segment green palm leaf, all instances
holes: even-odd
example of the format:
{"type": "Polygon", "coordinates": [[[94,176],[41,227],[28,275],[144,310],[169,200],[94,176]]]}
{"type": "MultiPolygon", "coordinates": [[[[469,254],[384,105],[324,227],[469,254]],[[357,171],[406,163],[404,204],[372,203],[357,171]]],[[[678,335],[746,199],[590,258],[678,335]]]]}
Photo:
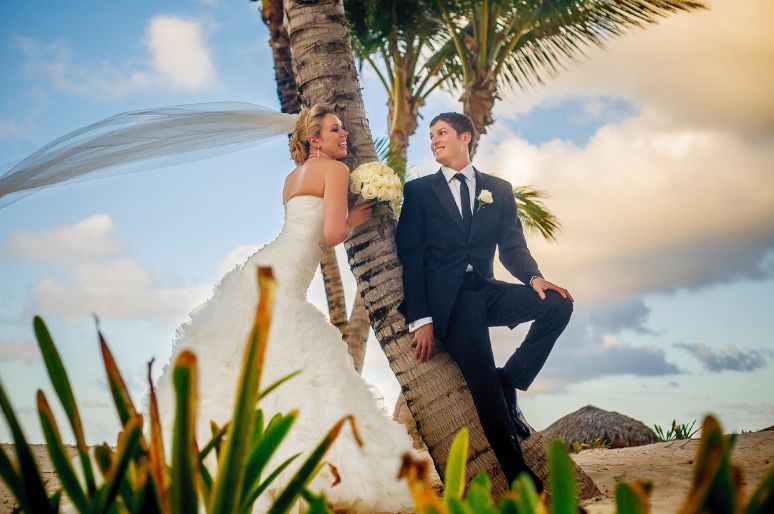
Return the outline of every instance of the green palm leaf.
{"type": "Polygon", "coordinates": [[[513,191],[518,208],[518,216],[524,226],[527,230],[540,234],[547,240],[552,240],[556,241],[556,233],[561,228],[561,224],[557,217],[544,205],[542,198],[545,197],[544,193],[538,190],[527,187],[515,187],[513,191]]]}

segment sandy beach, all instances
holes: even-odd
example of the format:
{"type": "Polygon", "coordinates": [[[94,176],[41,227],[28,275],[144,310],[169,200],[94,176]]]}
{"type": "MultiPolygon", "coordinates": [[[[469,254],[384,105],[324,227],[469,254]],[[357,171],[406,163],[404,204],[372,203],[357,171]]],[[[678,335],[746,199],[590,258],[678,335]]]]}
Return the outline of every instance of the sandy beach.
{"type": "MultiPolygon", "coordinates": [[[[650,479],[654,486],[651,496],[652,513],[667,514],[676,512],[688,494],[693,475],[693,464],[699,442],[698,438],[619,449],[601,449],[585,450],[571,457],[591,476],[603,494],[601,498],[591,500],[582,504],[590,514],[606,514],[615,512],[614,495],[615,484],[619,481],[632,481],[636,479],[650,479]]],[[[774,463],[774,431],[739,434],[733,453],[732,462],[742,468],[745,499],[749,497],[774,463]]]]}
{"type": "MultiPolygon", "coordinates": [[[[692,477],[694,460],[699,440],[692,439],[621,449],[602,449],[586,450],[571,456],[594,479],[602,493],[602,497],[585,502],[584,506],[590,514],[607,514],[615,512],[614,490],[616,481],[631,481],[639,478],[652,480],[655,487],[651,496],[652,510],[655,514],[669,514],[677,511],[689,490],[692,477]]],[[[744,492],[747,498],[774,463],[774,431],[739,434],[733,454],[733,462],[742,467],[744,492]]],[[[33,445],[33,450],[50,491],[56,488],[55,474],[47,455],[45,445],[33,445]]],[[[0,513],[11,513],[14,504],[13,499],[4,486],[0,483],[0,513]]],[[[2,444],[8,455],[13,453],[12,445],[2,444]]]]}

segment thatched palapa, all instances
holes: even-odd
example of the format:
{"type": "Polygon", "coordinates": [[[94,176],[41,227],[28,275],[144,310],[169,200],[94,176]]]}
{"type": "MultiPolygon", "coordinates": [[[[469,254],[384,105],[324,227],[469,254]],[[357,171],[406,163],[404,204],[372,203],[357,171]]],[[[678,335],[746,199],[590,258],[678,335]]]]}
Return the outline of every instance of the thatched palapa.
{"type": "Polygon", "coordinates": [[[636,446],[654,443],[660,441],[654,431],[639,421],[616,412],[607,411],[588,405],[572,413],[559,419],[542,432],[543,436],[549,440],[557,438],[561,439],[571,446],[573,442],[590,445],[596,440],[607,441],[611,448],[618,448],[636,446]]]}

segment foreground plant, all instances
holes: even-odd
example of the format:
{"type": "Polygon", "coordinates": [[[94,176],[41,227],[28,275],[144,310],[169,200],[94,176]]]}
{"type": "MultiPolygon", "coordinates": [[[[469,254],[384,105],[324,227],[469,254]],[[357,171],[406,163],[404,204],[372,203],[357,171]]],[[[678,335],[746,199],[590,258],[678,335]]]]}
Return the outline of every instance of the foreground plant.
{"type": "Polygon", "coordinates": [[[696,420],[693,421],[690,425],[686,424],[677,424],[676,420],[673,420],[671,427],[665,434],[663,428],[659,425],[654,425],[654,429],[658,437],[661,442],[666,442],[675,440],[690,439],[697,433],[699,429],[694,427],[696,420]]]}
{"type": "MultiPolygon", "coordinates": [[[[36,316],[34,320],[35,333],[52,383],[74,433],[84,483],[77,476],[45,394],[37,390],[38,410],[50,457],[61,486],[49,495],[6,393],[0,384],[0,405],[14,439],[16,461],[0,450],[0,476],[17,502],[17,512],[40,514],[59,512],[62,491],[68,496],[75,510],[81,514],[122,513],[196,514],[201,503],[208,513],[233,514],[251,512],[254,504],[273,482],[301,454],[295,454],[267,473],[267,464],[298,416],[298,411],[275,415],[266,424],[263,412],[256,407],[260,399],[297,373],[290,374],[260,392],[259,387],[271,318],[275,285],[270,268],[258,268],[260,301],[244,354],[232,419],[221,428],[211,421],[212,436],[202,449],[198,449],[194,434],[197,398],[197,365],[195,355],[189,351],[182,351],[175,361],[172,375],[176,398],[171,462],[166,462],[158,410],[149,364],[150,404],[148,437],[143,435],[143,418],[134,407],[128,390],[102,334],[98,329],[101,350],[113,400],[122,425],[115,449],[105,444],[92,448],[102,480],[97,482],[85,438],[79,410],[67,375],[56,347],[43,320],[36,316]],[[214,475],[203,462],[214,449],[219,458],[214,475]]],[[[284,514],[301,498],[313,514],[329,513],[324,496],[311,492],[307,486],[323,465],[323,458],[345,424],[350,424],[357,441],[361,444],[353,417],[347,416],[337,422],[307,458],[270,508],[270,514],[284,514]]]]}
{"type": "MultiPolygon", "coordinates": [[[[497,514],[575,514],[579,511],[576,489],[575,470],[564,442],[556,438],[548,447],[548,488],[550,495],[544,492],[539,497],[530,478],[524,472],[513,482],[511,490],[496,504],[492,497],[489,479],[484,473],[479,473],[471,482],[464,496],[465,468],[467,459],[468,433],[465,428],[456,435],[450,451],[445,479],[446,488],[442,497],[437,496],[428,483],[426,463],[414,460],[411,456],[405,454],[400,475],[407,479],[418,514],[469,514],[476,513],[497,514]]],[[[694,480],[688,496],[678,514],[765,514],[774,512],[774,465],[745,505],[743,499],[741,469],[730,462],[734,438],[724,435],[717,420],[709,414],[704,421],[694,471],[694,480]]],[[[616,512],[623,514],[645,514],[650,512],[649,497],[653,483],[639,480],[630,483],[620,482],[615,487],[616,512]]]]}

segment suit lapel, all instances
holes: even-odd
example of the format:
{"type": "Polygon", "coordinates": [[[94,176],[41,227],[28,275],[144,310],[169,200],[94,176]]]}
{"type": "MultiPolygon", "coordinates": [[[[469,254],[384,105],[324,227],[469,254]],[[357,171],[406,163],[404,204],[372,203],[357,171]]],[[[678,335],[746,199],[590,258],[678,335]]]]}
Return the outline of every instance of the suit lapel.
{"type": "MultiPolygon", "coordinates": [[[[461,215],[444,175],[439,169],[431,181],[431,187],[441,203],[444,207],[449,215],[454,221],[464,235],[465,233],[465,229],[461,215]]],[[[475,223],[475,219],[474,217],[473,223],[475,223]]]]}
{"type": "Polygon", "coordinates": [[[474,167],[476,179],[476,187],[474,199],[474,209],[470,232],[468,240],[471,241],[480,225],[482,220],[486,215],[488,205],[484,204],[481,208],[478,208],[478,202],[477,200],[482,190],[487,189],[491,191],[488,176],[480,172],[474,167]]]}

